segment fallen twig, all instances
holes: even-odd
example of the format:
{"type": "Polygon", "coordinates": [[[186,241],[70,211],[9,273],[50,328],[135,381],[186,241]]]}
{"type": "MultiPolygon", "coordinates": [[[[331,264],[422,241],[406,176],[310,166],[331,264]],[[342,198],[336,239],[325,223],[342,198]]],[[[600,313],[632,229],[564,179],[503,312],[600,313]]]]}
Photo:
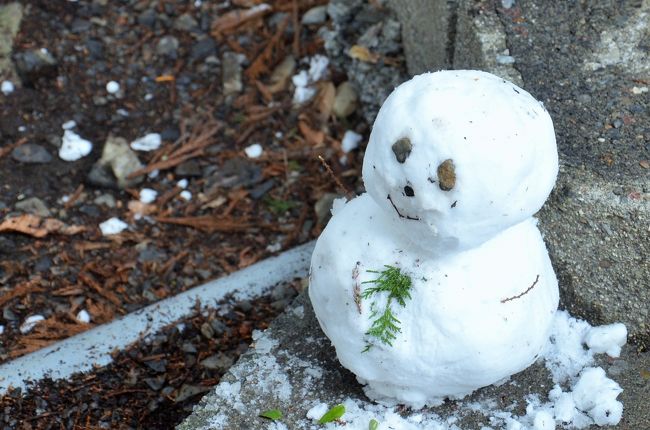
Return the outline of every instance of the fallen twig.
{"type": "Polygon", "coordinates": [[[520,298],[529,292],[535,287],[539,280],[539,275],[538,273],[535,280],[530,287],[529,287],[523,292],[515,296],[511,297],[501,300],[501,303],[504,303],[520,298]]]}

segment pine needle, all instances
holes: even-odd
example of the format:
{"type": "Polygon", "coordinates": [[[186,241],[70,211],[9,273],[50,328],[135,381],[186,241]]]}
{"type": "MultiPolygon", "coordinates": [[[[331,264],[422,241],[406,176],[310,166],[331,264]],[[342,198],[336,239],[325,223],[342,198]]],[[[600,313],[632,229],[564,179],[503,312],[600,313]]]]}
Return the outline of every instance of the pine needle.
{"type": "MultiPolygon", "coordinates": [[[[407,275],[401,273],[400,269],[385,264],[385,270],[381,271],[368,270],[369,273],[374,273],[379,274],[379,278],[372,280],[363,282],[363,284],[374,284],[373,286],[365,289],[361,295],[362,299],[370,299],[372,296],[383,293],[388,293],[385,309],[380,312],[373,301],[371,305],[371,313],[370,317],[373,321],[371,326],[365,334],[376,339],[380,342],[391,347],[393,342],[401,331],[399,325],[401,322],[394,316],[391,306],[394,299],[401,307],[406,307],[406,300],[411,299],[410,290],[412,286],[411,278],[407,275]]],[[[373,344],[368,342],[362,352],[366,352],[370,350],[373,344]]]]}

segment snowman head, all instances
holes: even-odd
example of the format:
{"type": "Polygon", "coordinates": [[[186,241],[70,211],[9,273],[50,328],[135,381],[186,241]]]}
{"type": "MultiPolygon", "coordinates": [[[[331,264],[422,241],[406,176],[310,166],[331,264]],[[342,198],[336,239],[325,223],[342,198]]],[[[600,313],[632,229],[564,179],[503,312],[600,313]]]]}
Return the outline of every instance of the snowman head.
{"type": "Polygon", "coordinates": [[[510,82],[488,73],[477,71],[442,71],[419,75],[397,87],[382,106],[375,121],[363,163],[363,177],[367,191],[382,208],[395,219],[398,230],[423,249],[438,251],[467,249],[478,245],[531,216],[540,209],[553,187],[558,171],[558,157],[552,120],[544,107],[528,93],[510,82]]]}

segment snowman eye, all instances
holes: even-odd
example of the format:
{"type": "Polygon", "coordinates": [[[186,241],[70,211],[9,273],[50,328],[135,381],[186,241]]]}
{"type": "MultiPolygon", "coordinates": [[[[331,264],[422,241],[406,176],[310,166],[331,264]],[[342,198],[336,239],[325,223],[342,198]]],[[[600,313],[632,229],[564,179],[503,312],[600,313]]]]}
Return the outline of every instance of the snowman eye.
{"type": "Polygon", "coordinates": [[[444,191],[449,191],[454,188],[456,182],[455,167],[452,159],[447,159],[440,164],[437,169],[437,173],[439,182],[439,188],[444,191]]]}
{"type": "Polygon", "coordinates": [[[404,163],[410,154],[412,149],[412,144],[408,138],[401,138],[393,144],[391,148],[398,162],[402,164],[404,163]]]}
{"type": "Polygon", "coordinates": [[[408,197],[412,197],[414,196],[414,192],[413,188],[407,185],[407,186],[404,187],[404,194],[408,197]]]}

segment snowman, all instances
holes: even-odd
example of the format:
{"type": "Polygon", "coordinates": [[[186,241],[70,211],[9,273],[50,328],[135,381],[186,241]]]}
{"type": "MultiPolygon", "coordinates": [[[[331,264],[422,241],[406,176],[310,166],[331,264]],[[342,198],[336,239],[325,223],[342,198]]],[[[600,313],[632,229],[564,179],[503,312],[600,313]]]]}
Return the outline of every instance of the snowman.
{"type": "Polygon", "coordinates": [[[319,238],[312,256],[309,295],[321,327],[334,346],[340,363],[355,374],[369,398],[385,404],[404,404],[414,408],[438,405],[447,398],[459,398],[525,369],[535,361],[545,344],[558,303],[557,281],[534,216],[553,188],[559,167],[553,125],[543,105],[518,86],[491,74],[478,71],[443,71],[420,75],[396,88],[379,110],[365,154],[362,173],[367,192],[347,202],[335,201],[332,218],[319,238]]]}

